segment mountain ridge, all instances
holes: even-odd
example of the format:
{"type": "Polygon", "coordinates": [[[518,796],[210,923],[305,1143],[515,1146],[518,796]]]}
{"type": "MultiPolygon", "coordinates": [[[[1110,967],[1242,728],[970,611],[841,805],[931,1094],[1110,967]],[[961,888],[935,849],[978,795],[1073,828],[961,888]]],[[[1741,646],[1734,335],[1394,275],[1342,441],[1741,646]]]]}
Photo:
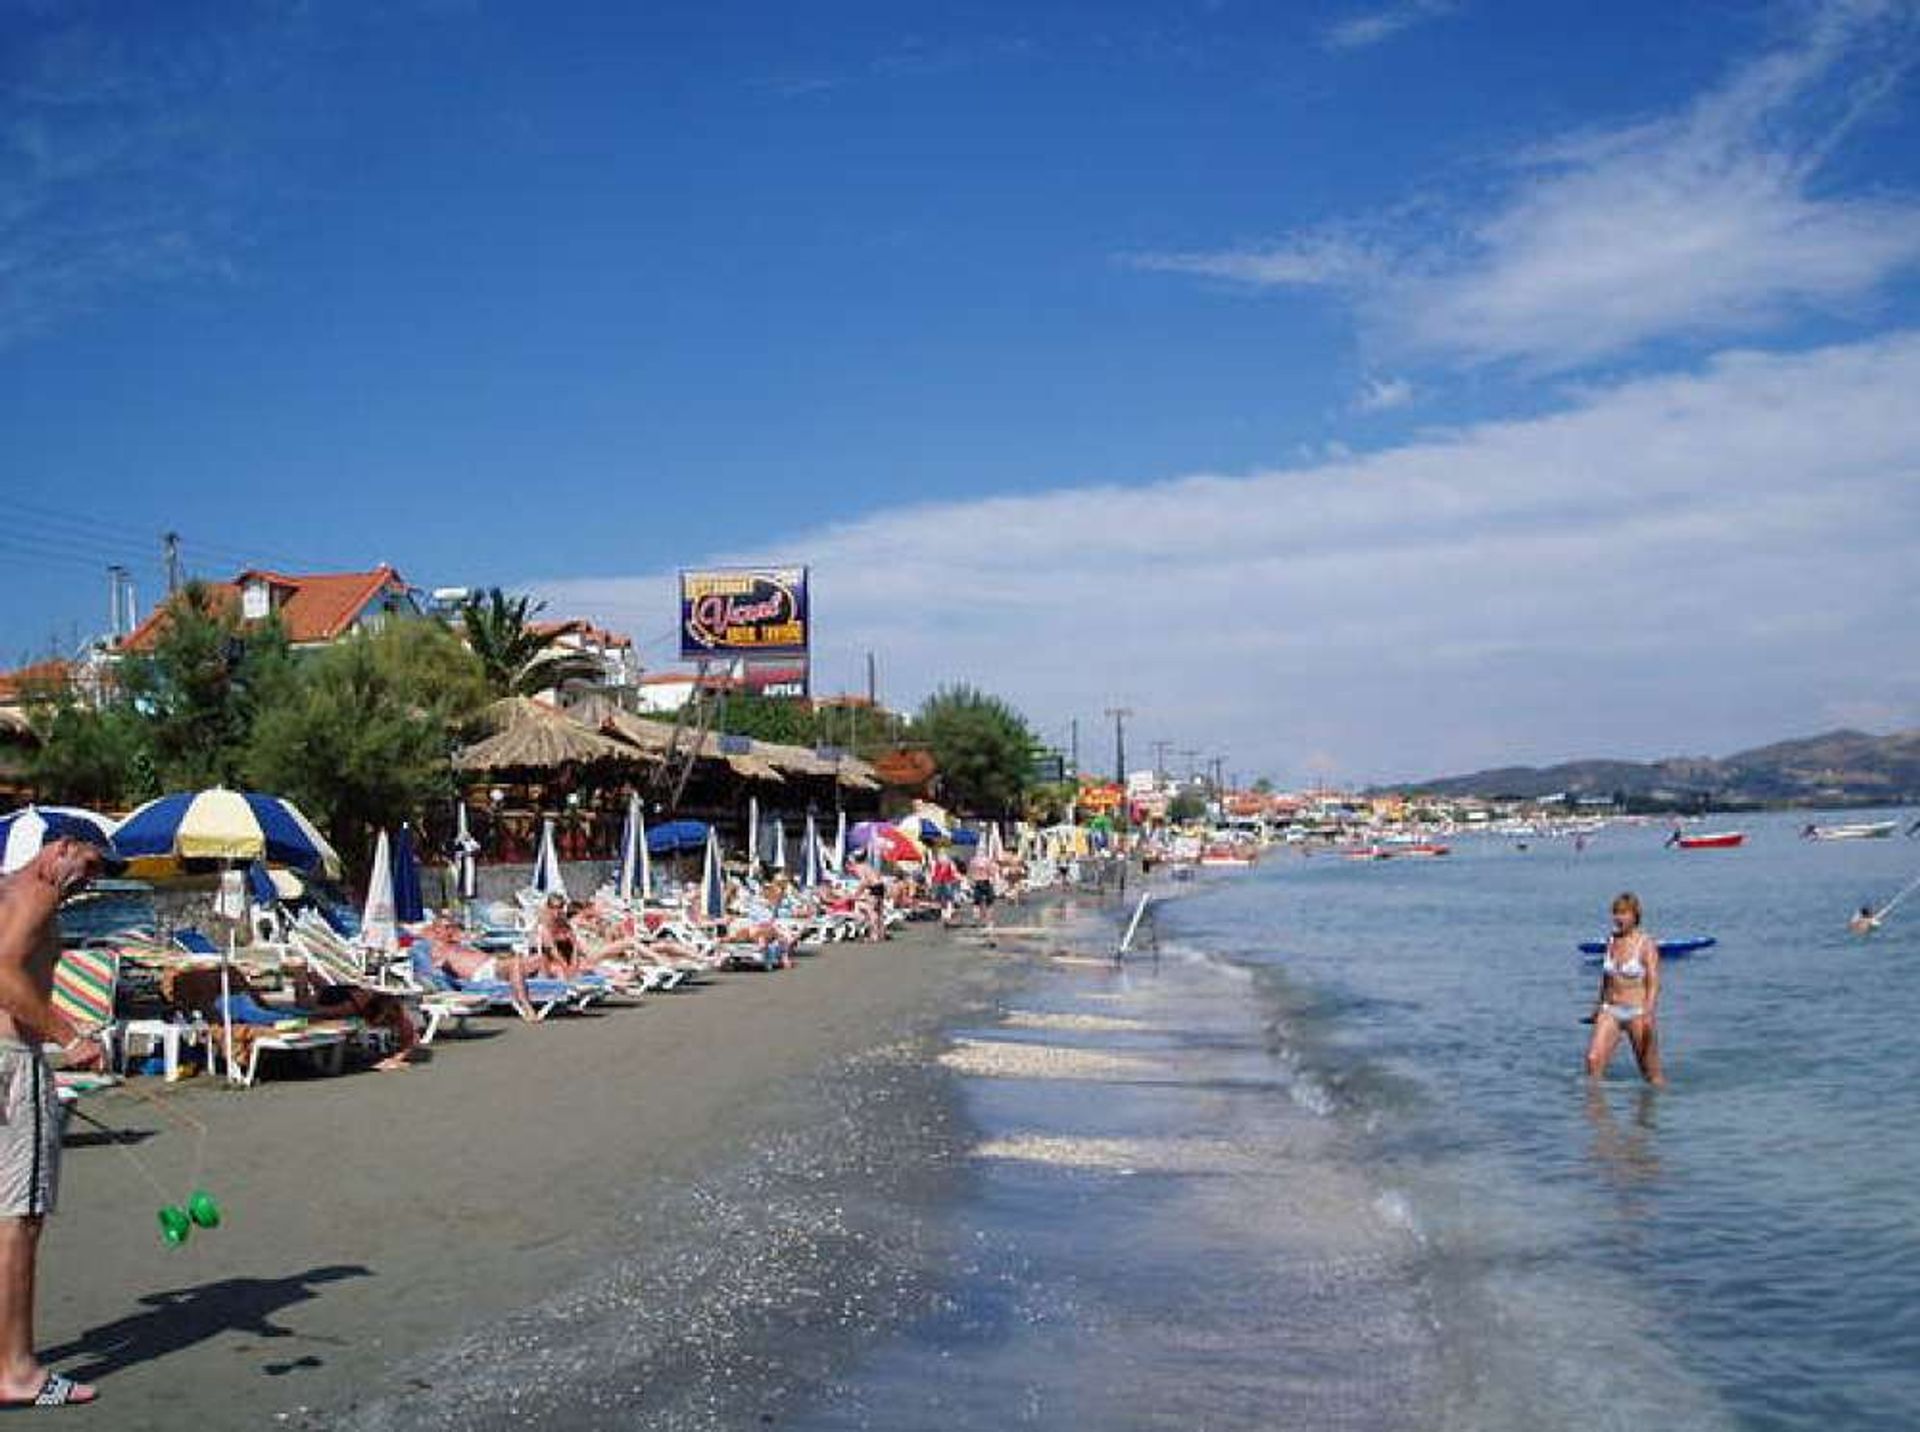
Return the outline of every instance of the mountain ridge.
{"type": "Polygon", "coordinates": [[[1390,788],[1439,796],[1534,799],[1562,792],[1571,798],[1608,797],[1630,806],[1700,807],[1741,805],[1898,804],[1920,801],[1920,727],[1879,736],[1847,727],[1812,736],[1783,740],[1721,757],[1673,756],[1649,762],[1599,758],[1568,761],[1547,766],[1509,766],[1397,785],[1390,788]]]}

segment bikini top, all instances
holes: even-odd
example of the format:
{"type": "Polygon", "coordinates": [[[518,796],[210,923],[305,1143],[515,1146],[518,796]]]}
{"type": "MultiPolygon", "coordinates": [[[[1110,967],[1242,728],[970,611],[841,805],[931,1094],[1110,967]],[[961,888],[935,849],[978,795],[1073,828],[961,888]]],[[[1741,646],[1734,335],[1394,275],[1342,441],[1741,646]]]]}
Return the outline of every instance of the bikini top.
{"type": "Polygon", "coordinates": [[[1604,974],[1611,977],[1632,980],[1644,979],[1647,973],[1645,965],[1637,955],[1623,962],[1616,963],[1610,952],[1603,961],[1602,968],[1604,974]]]}

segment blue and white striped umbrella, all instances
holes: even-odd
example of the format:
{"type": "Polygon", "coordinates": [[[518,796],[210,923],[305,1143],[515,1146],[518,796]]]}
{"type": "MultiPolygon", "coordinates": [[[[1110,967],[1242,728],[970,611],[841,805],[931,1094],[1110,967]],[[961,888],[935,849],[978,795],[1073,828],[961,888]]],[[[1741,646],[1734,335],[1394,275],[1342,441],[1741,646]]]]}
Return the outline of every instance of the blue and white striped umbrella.
{"type": "Polygon", "coordinates": [[[112,838],[137,875],[174,874],[187,862],[199,861],[240,866],[255,859],[308,872],[320,871],[337,879],[341,869],[339,858],[325,838],[290,801],[271,795],[215,788],[203,791],[165,795],[136,809],[115,828],[112,838]]]}
{"type": "Polygon", "coordinates": [[[628,812],[623,826],[620,849],[621,853],[616,892],[621,900],[631,902],[636,896],[643,902],[652,898],[652,874],[647,832],[640,798],[634,793],[630,798],[628,812]]]}
{"type": "Polygon", "coordinates": [[[464,902],[471,902],[477,898],[478,888],[477,856],[480,849],[479,843],[470,835],[467,808],[463,800],[456,803],[456,827],[452,858],[454,870],[455,891],[457,898],[464,902]]]}
{"type": "Polygon", "coordinates": [[[113,821],[83,808],[59,806],[37,806],[31,804],[0,817],[0,873],[10,873],[23,867],[37,855],[47,841],[71,834],[95,844],[112,841],[113,821]]]}

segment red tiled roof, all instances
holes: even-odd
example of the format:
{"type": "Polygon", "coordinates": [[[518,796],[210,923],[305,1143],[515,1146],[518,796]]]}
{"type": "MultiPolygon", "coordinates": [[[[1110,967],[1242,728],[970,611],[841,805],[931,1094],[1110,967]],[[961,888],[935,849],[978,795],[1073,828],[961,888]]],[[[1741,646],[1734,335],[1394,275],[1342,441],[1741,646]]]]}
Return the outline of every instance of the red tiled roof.
{"type": "MultiPolygon", "coordinates": [[[[260,579],[286,593],[274,606],[292,644],[329,643],[344,633],[375,598],[390,590],[407,588],[403,578],[392,566],[383,565],[367,572],[289,575],[254,568],[241,573],[231,582],[205,582],[217,609],[238,612],[242,589],[249,579],[260,579]]],[[[157,640],[168,616],[164,602],[120,644],[123,651],[149,651],[157,640]]]]}
{"type": "Polygon", "coordinates": [[[628,648],[632,646],[631,638],[597,626],[582,617],[563,620],[528,623],[528,629],[551,640],[563,635],[578,634],[586,640],[610,649],[628,648]]]}
{"type": "Polygon", "coordinates": [[[930,753],[923,750],[898,749],[875,756],[871,762],[880,779],[887,786],[905,789],[925,787],[938,773],[938,765],[930,753]]]}
{"type": "Polygon", "coordinates": [[[0,700],[15,700],[35,689],[43,690],[68,685],[72,676],[71,664],[61,659],[50,659],[6,672],[0,672],[0,700]]]}

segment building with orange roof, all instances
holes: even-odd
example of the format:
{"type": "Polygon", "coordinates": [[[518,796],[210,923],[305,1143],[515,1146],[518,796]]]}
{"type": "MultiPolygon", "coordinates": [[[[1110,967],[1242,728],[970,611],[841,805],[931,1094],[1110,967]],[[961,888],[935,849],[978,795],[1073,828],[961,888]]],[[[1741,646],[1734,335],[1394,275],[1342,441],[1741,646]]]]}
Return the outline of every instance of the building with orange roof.
{"type": "MultiPolygon", "coordinates": [[[[204,582],[216,606],[237,616],[243,624],[277,617],[295,649],[328,646],[357,630],[374,630],[392,617],[420,617],[424,611],[417,594],[393,566],[383,564],[366,572],[288,574],[262,569],[245,570],[229,582],[204,582]]],[[[123,654],[151,651],[170,618],[164,602],[118,645],[123,654]]]]}

